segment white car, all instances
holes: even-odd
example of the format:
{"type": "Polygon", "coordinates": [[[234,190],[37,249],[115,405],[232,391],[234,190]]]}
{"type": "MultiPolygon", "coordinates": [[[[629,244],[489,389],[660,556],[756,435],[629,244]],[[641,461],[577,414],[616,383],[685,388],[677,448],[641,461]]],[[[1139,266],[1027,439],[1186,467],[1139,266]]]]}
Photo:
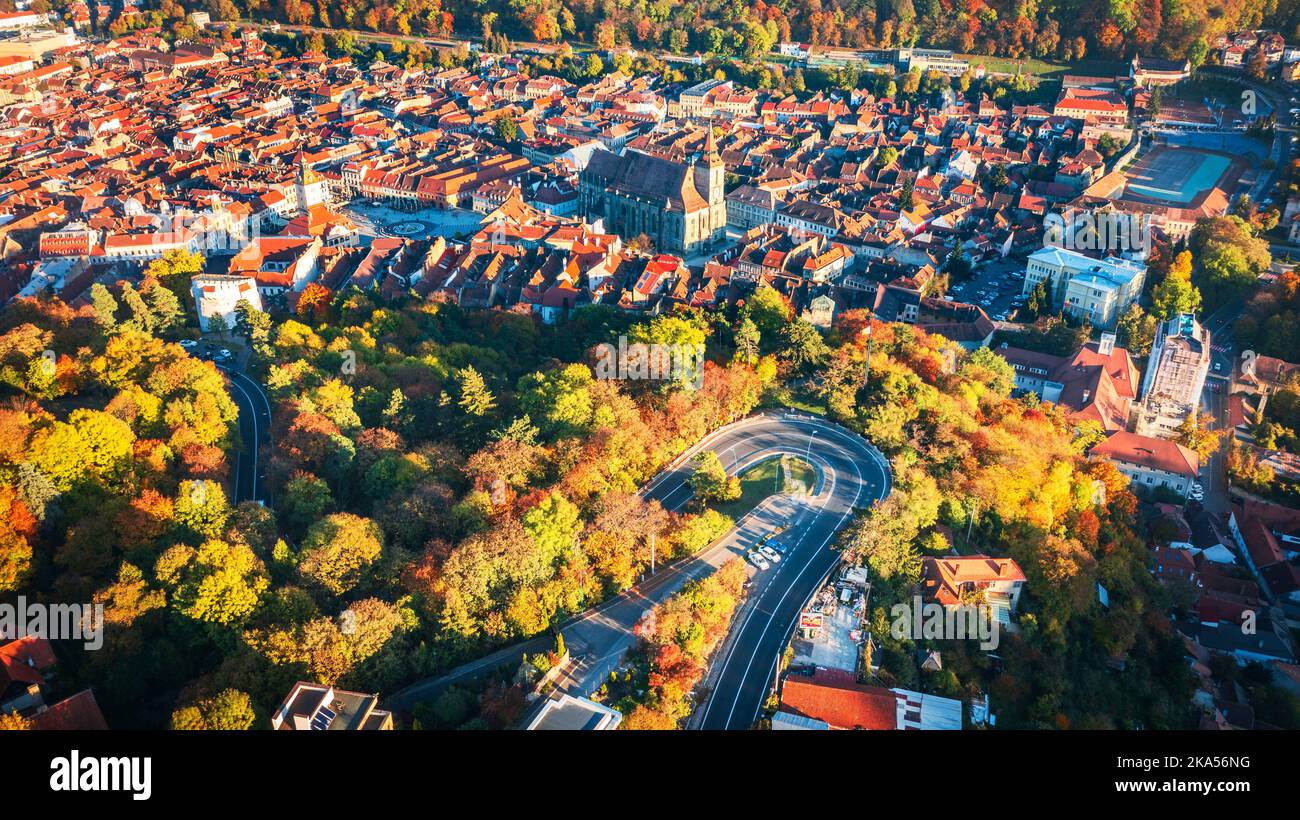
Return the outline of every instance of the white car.
{"type": "Polygon", "coordinates": [[[747,558],[758,570],[766,570],[770,568],[770,565],[766,559],[758,552],[749,552],[747,558]]]}
{"type": "Polygon", "coordinates": [[[780,562],[781,558],[780,554],[769,546],[763,546],[758,549],[759,553],[770,562],[774,564],[780,562]]]}
{"type": "Polygon", "coordinates": [[[187,350],[193,350],[197,345],[196,340],[186,339],[179,342],[181,347],[187,350]]]}

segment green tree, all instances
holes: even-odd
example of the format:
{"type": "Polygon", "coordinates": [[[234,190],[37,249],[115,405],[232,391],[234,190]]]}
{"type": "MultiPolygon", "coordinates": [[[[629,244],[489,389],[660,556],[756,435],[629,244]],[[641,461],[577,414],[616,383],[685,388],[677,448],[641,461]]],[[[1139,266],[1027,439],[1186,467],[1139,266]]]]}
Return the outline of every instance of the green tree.
{"type": "Polygon", "coordinates": [[[784,345],[782,354],[795,368],[802,369],[818,366],[830,356],[830,350],[820,333],[815,327],[805,320],[798,319],[786,325],[782,334],[784,345]]]}
{"type": "Polygon", "coordinates": [[[1141,357],[1149,356],[1157,327],[1157,320],[1145,312],[1138,304],[1134,303],[1127,308],[1118,321],[1116,331],[1118,345],[1126,349],[1132,356],[1141,357]]]}
{"type": "Polygon", "coordinates": [[[198,621],[224,625],[239,623],[254,613],[269,585],[269,579],[264,566],[248,546],[211,539],[202,543],[197,549],[182,544],[171,547],[160,556],[155,565],[155,574],[161,584],[168,588],[173,606],[183,614],[198,621]]]}
{"type": "Polygon", "coordinates": [[[100,325],[109,330],[113,329],[117,325],[116,316],[119,306],[117,301],[104,284],[96,282],[91,286],[91,300],[96,320],[100,325]]]}
{"type": "Polygon", "coordinates": [[[174,292],[164,286],[158,280],[148,279],[142,285],[141,292],[153,316],[157,332],[165,334],[184,325],[185,313],[181,302],[174,292]]]}
{"type": "Polygon", "coordinates": [[[1201,302],[1200,292],[1192,283],[1192,258],[1190,252],[1182,251],[1175,257],[1166,276],[1152,291],[1152,313],[1157,319],[1164,321],[1181,314],[1198,312],[1201,302]]]}
{"type": "Polygon", "coordinates": [[[491,391],[487,386],[481,374],[472,366],[467,366],[455,372],[459,385],[458,405],[465,414],[472,417],[481,418],[491,412],[496,406],[496,401],[491,391]]]}
{"type": "Polygon", "coordinates": [[[358,586],[364,579],[364,572],[379,559],[383,549],[383,535],[378,525],[369,519],[348,513],[334,513],[310,526],[302,543],[299,571],[305,580],[335,595],[341,595],[358,586]]]}
{"type": "Polygon", "coordinates": [[[518,125],[514,117],[508,113],[498,116],[494,122],[494,128],[496,135],[502,142],[509,143],[514,142],[518,135],[518,125]]]}
{"type": "Polygon", "coordinates": [[[524,528],[534,540],[548,564],[569,556],[576,544],[577,538],[583,527],[578,508],[558,493],[552,492],[541,502],[523,514],[521,521],[524,528]]]}
{"type": "Polygon", "coordinates": [[[251,700],[248,694],[232,688],[223,690],[210,697],[202,698],[174,712],[171,719],[171,729],[176,730],[217,730],[222,731],[237,730],[235,731],[252,729],[256,719],[251,700]]]}
{"type": "Polygon", "coordinates": [[[739,497],[740,493],[739,481],[734,478],[729,479],[718,455],[714,451],[708,450],[700,453],[692,458],[693,471],[688,481],[697,498],[703,501],[729,501],[739,497]]]}

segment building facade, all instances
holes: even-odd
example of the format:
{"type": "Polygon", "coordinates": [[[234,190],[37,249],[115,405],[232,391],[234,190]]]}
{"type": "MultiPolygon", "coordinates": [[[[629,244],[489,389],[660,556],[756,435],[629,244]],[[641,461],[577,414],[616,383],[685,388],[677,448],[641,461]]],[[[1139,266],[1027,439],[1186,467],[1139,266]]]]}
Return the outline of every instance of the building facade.
{"type": "Polygon", "coordinates": [[[1119,317],[1129,305],[1137,301],[1142,291],[1147,267],[1142,263],[1111,256],[1099,260],[1072,250],[1056,247],[1044,247],[1029,257],[1022,292],[1027,297],[1041,282],[1048,281],[1053,308],[1086,320],[1095,326],[1107,329],[1113,328],[1119,317]]]}
{"type": "Polygon", "coordinates": [[[579,176],[579,212],[590,221],[601,219],[605,230],[629,239],[644,234],[653,240],[657,250],[688,254],[702,252],[725,237],[727,214],[724,186],[724,167],[711,132],[699,156],[683,162],[630,150],[620,156],[604,150],[597,150],[579,176]]]}
{"type": "Polygon", "coordinates": [[[1164,488],[1185,497],[1196,480],[1200,467],[1198,454],[1175,442],[1121,431],[1115,433],[1092,449],[1089,455],[1111,461],[1120,472],[1129,478],[1133,486],[1150,490],[1164,488]]]}

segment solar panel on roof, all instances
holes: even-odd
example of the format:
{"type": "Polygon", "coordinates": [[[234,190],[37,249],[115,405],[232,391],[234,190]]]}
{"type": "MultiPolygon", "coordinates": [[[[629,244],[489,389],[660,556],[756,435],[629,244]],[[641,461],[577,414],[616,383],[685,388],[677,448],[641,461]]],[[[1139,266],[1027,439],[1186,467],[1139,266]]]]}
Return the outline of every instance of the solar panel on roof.
{"type": "Polygon", "coordinates": [[[327,707],[321,707],[312,720],[310,726],[312,730],[327,730],[338,715],[327,707]]]}

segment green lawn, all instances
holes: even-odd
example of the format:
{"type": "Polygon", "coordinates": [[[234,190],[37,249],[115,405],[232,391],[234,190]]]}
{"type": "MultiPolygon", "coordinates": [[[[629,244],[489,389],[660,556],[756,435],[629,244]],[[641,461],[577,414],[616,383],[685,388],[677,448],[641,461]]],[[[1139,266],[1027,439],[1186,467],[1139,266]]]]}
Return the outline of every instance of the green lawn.
{"type": "Polygon", "coordinates": [[[1076,74],[1090,76],[1114,76],[1128,74],[1128,66],[1121,62],[1100,60],[1083,60],[1066,63],[1030,58],[1018,59],[1006,57],[994,57],[970,54],[957,55],[969,61],[972,67],[983,65],[988,72],[996,74],[1010,74],[1033,75],[1050,80],[1060,80],[1065,74],[1076,74]]]}
{"type": "Polygon", "coordinates": [[[806,488],[805,492],[812,492],[816,487],[816,471],[811,465],[799,458],[790,458],[788,476],[781,459],[773,458],[748,469],[740,475],[741,495],[735,501],[712,503],[711,508],[737,522],[767,498],[786,489],[796,491],[800,487],[806,488]]]}

